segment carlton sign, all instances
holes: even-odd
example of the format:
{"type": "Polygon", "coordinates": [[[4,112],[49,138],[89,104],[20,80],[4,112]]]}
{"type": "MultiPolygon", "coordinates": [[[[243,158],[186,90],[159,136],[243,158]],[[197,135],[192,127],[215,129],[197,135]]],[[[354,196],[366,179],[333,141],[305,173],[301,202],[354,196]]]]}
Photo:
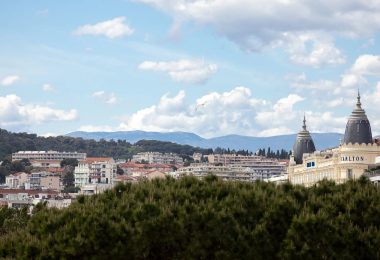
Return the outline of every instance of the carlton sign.
{"type": "Polygon", "coordinates": [[[341,158],[341,162],[364,162],[365,160],[364,156],[351,155],[347,156],[346,155],[342,155],[341,158]]]}

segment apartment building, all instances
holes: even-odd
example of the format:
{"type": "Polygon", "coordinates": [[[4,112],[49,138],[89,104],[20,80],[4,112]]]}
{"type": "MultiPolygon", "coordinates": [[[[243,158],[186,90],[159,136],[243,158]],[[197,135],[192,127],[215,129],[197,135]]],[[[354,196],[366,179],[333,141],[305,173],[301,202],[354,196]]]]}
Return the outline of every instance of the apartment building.
{"type": "Polygon", "coordinates": [[[274,159],[261,156],[248,156],[233,154],[212,154],[207,156],[209,163],[214,165],[231,166],[235,166],[239,167],[248,168],[253,172],[258,174],[269,175],[280,175],[286,172],[287,165],[287,161],[274,159]]]}
{"type": "Polygon", "coordinates": [[[70,152],[48,151],[19,151],[17,152],[12,154],[12,161],[22,160],[23,159],[27,159],[31,161],[35,160],[42,161],[60,161],[64,159],[76,159],[79,161],[85,160],[86,158],[86,153],[70,152]]]}
{"type": "Polygon", "coordinates": [[[61,191],[63,188],[61,177],[60,175],[51,173],[49,172],[36,172],[38,173],[34,173],[28,174],[27,178],[27,182],[25,182],[25,189],[28,190],[33,190],[37,189],[41,190],[48,190],[61,191]]]}
{"type": "Polygon", "coordinates": [[[170,165],[162,164],[145,164],[129,162],[125,163],[119,164],[119,166],[124,172],[124,174],[129,175],[144,175],[153,171],[159,171],[165,173],[173,171],[173,169],[170,165]]]}
{"type": "Polygon", "coordinates": [[[75,167],[74,175],[75,179],[75,187],[81,187],[88,184],[94,184],[98,183],[105,184],[113,184],[116,177],[117,166],[113,158],[105,157],[107,158],[99,157],[90,157],[85,160],[80,162],[77,167],[75,167]]]}
{"type": "Polygon", "coordinates": [[[248,181],[264,180],[269,178],[280,173],[284,173],[286,169],[286,165],[283,165],[279,168],[272,168],[248,167],[236,165],[217,165],[206,163],[194,163],[189,166],[178,169],[177,172],[180,176],[183,175],[189,175],[194,176],[199,178],[203,178],[209,175],[215,175],[225,180],[248,181]]]}
{"type": "Polygon", "coordinates": [[[136,155],[134,155],[132,161],[135,162],[145,162],[151,164],[160,164],[179,165],[183,165],[183,161],[182,157],[178,156],[177,154],[171,153],[148,152],[143,152],[145,153],[139,153],[136,155]]]}

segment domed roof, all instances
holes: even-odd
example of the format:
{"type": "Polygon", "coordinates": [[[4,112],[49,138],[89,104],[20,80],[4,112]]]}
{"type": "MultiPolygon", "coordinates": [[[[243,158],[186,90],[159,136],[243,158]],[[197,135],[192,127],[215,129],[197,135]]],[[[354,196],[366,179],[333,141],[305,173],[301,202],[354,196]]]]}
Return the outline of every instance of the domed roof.
{"type": "Polygon", "coordinates": [[[295,144],[294,142],[293,150],[293,154],[296,164],[302,164],[303,162],[303,154],[306,153],[312,153],[316,150],[315,147],[314,143],[310,134],[306,127],[306,121],[305,117],[304,117],[302,130],[297,134],[297,138],[295,144]]]}
{"type": "Polygon", "coordinates": [[[352,143],[352,144],[357,143],[361,144],[363,143],[368,144],[373,142],[371,128],[370,123],[367,117],[364,109],[362,109],[360,99],[360,93],[358,92],[356,107],[349,118],[346,127],[343,143],[345,144],[352,143]]]}

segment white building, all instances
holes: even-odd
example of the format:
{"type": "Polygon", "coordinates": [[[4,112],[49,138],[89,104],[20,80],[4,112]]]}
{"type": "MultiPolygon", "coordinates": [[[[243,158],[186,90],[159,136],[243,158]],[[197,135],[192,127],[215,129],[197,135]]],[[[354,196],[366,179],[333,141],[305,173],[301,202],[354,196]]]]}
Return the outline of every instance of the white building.
{"type": "Polygon", "coordinates": [[[86,153],[70,152],[47,151],[18,151],[20,152],[13,153],[12,156],[12,161],[22,160],[23,159],[27,159],[31,161],[34,160],[38,160],[47,161],[45,160],[61,161],[64,159],[77,159],[78,161],[85,160],[86,158],[86,153]]]}
{"type": "Polygon", "coordinates": [[[273,176],[265,180],[265,181],[270,182],[277,184],[281,184],[289,182],[289,176],[286,174],[282,174],[284,175],[274,176],[273,176]]]}
{"type": "Polygon", "coordinates": [[[150,164],[162,164],[179,165],[183,165],[183,159],[179,156],[177,154],[171,153],[148,152],[147,152],[143,152],[145,153],[139,153],[136,155],[134,155],[132,161],[135,162],[146,162],[150,164]]]}
{"type": "Polygon", "coordinates": [[[198,163],[202,162],[203,155],[200,153],[194,153],[192,157],[193,157],[194,162],[198,163]]]}
{"type": "Polygon", "coordinates": [[[75,180],[75,187],[81,187],[88,184],[102,183],[103,184],[113,184],[116,177],[117,166],[113,158],[103,158],[87,158],[86,160],[79,162],[78,166],[76,167],[74,172],[75,180]]]}
{"type": "Polygon", "coordinates": [[[86,184],[81,187],[80,194],[84,195],[88,195],[99,194],[114,187],[114,184],[96,183],[92,183],[94,184],[86,184]]]}
{"type": "MultiPolygon", "coordinates": [[[[298,134],[293,150],[293,154],[290,161],[288,170],[289,181],[293,184],[297,184],[307,186],[311,186],[324,179],[330,180],[340,184],[352,179],[358,179],[379,161],[380,153],[380,144],[373,140],[371,126],[364,110],[361,106],[360,95],[358,94],[356,106],[347,122],[344,137],[340,145],[334,148],[322,151],[315,151],[314,144],[309,132],[306,128],[306,122],[304,118],[303,128],[298,134]]],[[[374,175],[372,181],[377,181],[374,175]]]]}
{"type": "Polygon", "coordinates": [[[13,189],[19,188],[24,186],[27,181],[28,174],[24,172],[20,172],[18,173],[12,174],[10,175],[5,177],[6,186],[13,189]]]}
{"type": "Polygon", "coordinates": [[[285,173],[287,166],[287,162],[261,156],[248,156],[233,154],[212,154],[207,156],[209,164],[228,166],[247,167],[253,172],[257,174],[263,174],[264,176],[268,175],[272,176],[273,175],[280,175],[285,173]]]}
{"type": "Polygon", "coordinates": [[[180,175],[191,175],[200,178],[202,178],[211,174],[219,177],[225,180],[251,181],[262,180],[267,179],[273,176],[273,173],[269,170],[265,169],[261,169],[261,170],[253,168],[236,165],[229,165],[225,166],[221,165],[215,165],[207,163],[194,163],[189,166],[178,169],[177,172],[180,175]]]}

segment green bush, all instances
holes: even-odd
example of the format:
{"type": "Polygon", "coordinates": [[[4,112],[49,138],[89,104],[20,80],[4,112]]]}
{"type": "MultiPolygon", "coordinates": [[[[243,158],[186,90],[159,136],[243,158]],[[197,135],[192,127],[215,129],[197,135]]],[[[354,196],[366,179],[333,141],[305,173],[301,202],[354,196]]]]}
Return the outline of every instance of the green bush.
{"type": "Polygon", "coordinates": [[[41,259],[106,259],[299,259],[378,259],[380,244],[380,190],[364,179],[339,185],[326,181],[310,188],[286,184],[278,186],[270,183],[259,182],[253,183],[225,182],[213,177],[209,177],[202,181],[189,177],[178,180],[171,179],[147,181],[137,184],[120,185],[100,195],[81,197],[68,208],[62,210],[42,208],[24,226],[4,233],[0,240],[0,257],[8,258],[41,259]]]}

